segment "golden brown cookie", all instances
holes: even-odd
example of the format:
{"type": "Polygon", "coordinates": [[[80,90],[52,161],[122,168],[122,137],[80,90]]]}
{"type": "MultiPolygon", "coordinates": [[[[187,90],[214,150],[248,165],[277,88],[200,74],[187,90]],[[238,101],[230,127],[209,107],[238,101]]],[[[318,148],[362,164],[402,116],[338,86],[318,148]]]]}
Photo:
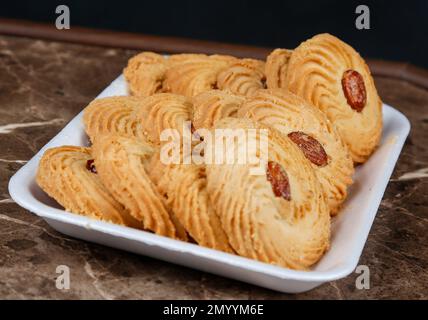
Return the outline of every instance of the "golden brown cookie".
{"type": "Polygon", "coordinates": [[[207,58],[211,60],[215,60],[230,63],[234,62],[239,59],[235,57],[228,55],[224,55],[216,54],[208,56],[209,55],[203,54],[187,53],[183,53],[181,54],[174,54],[169,56],[166,61],[169,66],[177,65],[184,62],[190,61],[194,61],[200,59],[205,59],[207,58]]]}
{"type": "Polygon", "coordinates": [[[286,79],[286,88],[310,102],[323,111],[336,126],[344,141],[348,146],[354,162],[359,163],[365,162],[375,149],[379,142],[382,130],[382,103],[379,97],[372,77],[369,68],[359,54],[351,47],[334,36],[327,34],[320,34],[304,42],[294,50],[289,61],[286,79]]]}
{"type": "Polygon", "coordinates": [[[229,59],[220,58],[217,56],[212,58],[208,56],[198,56],[192,57],[188,57],[179,63],[175,63],[171,65],[166,74],[166,78],[164,82],[164,89],[165,91],[192,97],[202,92],[217,88],[216,87],[218,73],[229,65],[229,59]]]}
{"type": "MultiPolygon", "coordinates": [[[[163,198],[166,204],[195,241],[204,246],[230,252],[231,249],[211,205],[208,200],[205,188],[204,167],[191,164],[183,164],[182,150],[178,154],[179,162],[175,164],[165,163],[161,158],[159,152],[153,156],[147,169],[148,174],[157,187],[157,191],[163,198]]],[[[166,129],[177,129],[179,138],[183,135],[183,128],[190,135],[190,129],[187,124],[191,119],[192,105],[189,99],[183,96],[164,93],[146,98],[139,113],[139,117],[146,131],[147,138],[157,144],[161,143],[159,138],[162,131],[166,129]]]]}
{"type": "Polygon", "coordinates": [[[347,188],[352,182],[352,176],[354,171],[352,159],[347,148],[333,124],[327,118],[325,114],[305,100],[287,91],[277,90],[260,90],[243,104],[238,112],[238,117],[245,117],[272,127],[291,139],[302,151],[305,156],[311,163],[320,181],[332,215],[337,214],[347,194],[347,188]]]}
{"type": "Polygon", "coordinates": [[[142,224],[133,218],[118,201],[116,201],[108,190],[102,183],[96,170],[89,148],[70,146],[63,146],[49,149],[44,154],[40,161],[36,179],[37,183],[47,194],[53,198],[68,211],[101,220],[114,223],[138,228],[142,228],[142,224]]]}
{"type": "MultiPolygon", "coordinates": [[[[318,261],[329,246],[330,228],[330,214],[318,180],[312,166],[297,146],[288,138],[279,133],[274,129],[268,129],[268,159],[262,159],[262,173],[257,175],[251,170],[253,166],[247,163],[239,163],[236,159],[233,163],[213,164],[207,165],[207,189],[212,201],[216,204],[216,210],[231,245],[237,253],[245,257],[294,269],[306,269],[318,261]]],[[[248,134],[248,129],[267,129],[247,119],[225,118],[216,123],[216,128],[237,129],[237,142],[243,133],[244,137],[241,142],[247,140],[248,145],[260,145],[261,134],[254,135],[248,134]]],[[[242,155],[243,143],[234,143],[226,154],[242,155]]]]}
{"type": "Polygon", "coordinates": [[[130,213],[134,218],[143,223],[145,229],[150,230],[160,235],[178,239],[186,240],[187,236],[182,226],[176,222],[175,218],[172,213],[168,212],[162,197],[157,191],[156,187],[150,179],[145,168],[145,164],[149,162],[154,150],[148,143],[131,138],[123,137],[116,134],[103,136],[102,139],[95,139],[93,146],[93,153],[96,168],[101,179],[106,187],[111,193],[130,213]]]}
{"type": "Polygon", "coordinates": [[[126,80],[131,94],[137,96],[144,96],[151,95],[158,92],[162,92],[163,83],[167,69],[167,64],[165,58],[158,54],[151,52],[143,52],[129,59],[127,67],[123,71],[126,80]]]}
{"type": "Polygon", "coordinates": [[[183,53],[181,54],[174,54],[169,56],[166,60],[167,63],[169,67],[175,65],[189,61],[192,61],[200,59],[204,59],[208,57],[208,56],[204,54],[187,53],[183,53]]]}
{"type": "Polygon", "coordinates": [[[265,67],[265,71],[267,87],[268,89],[286,88],[285,83],[289,60],[291,56],[292,50],[284,49],[276,49],[271,52],[267,58],[265,67]]]}
{"type": "Polygon", "coordinates": [[[231,64],[237,62],[239,59],[233,56],[229,55],[214,54],[209,56],[211,58],[209,59],[216,60],[226,62],[226,63],[231,64]]]}
{"type": "Polygon", "coordinates": [[[84,110],[83,120],[85,127],[85,131],[93,142],[97,136],[112,133],[117,133],[124,136],[133,137],[140,139],[144,139],[143,129],[137,118],[134,114],[142,104],[143,98],[138,97],[120,96],[115,96],[93,100],[84,110]]]}
{"type": "Polygon", "coordinates": [[[193,106],[193,120],[192,122],[195,129],[206,128],[208,129],[212,127],[216,121],[226,117],[235,117],[239,108],[246,99],[243,97],[219,90],[212,90],[200,94],[192,98],[193,106]]]}
{"type": "Polygon", "coordinates": [[[252,59],[240,59],[219,73],[217,79],[217,87],[222,90],[228,90],[234,94],[248,96],[260,89],[264,88],[265,84],[265,76],[264,72],[265,64],[263,61],[252,59]]]}
{"type": "Polygon", "coordinates": [[[152,159],[150,164],[147,168],[152,181],[157,185],[159,193],[163,195],[168,205],[189,234],[199,245],[227,252],[234,252],[229,244],[227,236],[222,227],[214,208],[215,204],[211,203],[206,187],[205,165],[186,164],[182,162],[175,164],[162,164],[159,151],[152,159]]]}
{"type": "Polygon", "coordinates": [[[139,109],[135,116],[137,120],[142,126],[147,140],[158,145],[160,142],[160,134],[166,129],[176,129],[181,135],[183,132],[183,126],[187,120],[190,124],[192,112],[192,105],[189,99],[180,95],[169,93],[163,93],[144,98],[139,109]]]}

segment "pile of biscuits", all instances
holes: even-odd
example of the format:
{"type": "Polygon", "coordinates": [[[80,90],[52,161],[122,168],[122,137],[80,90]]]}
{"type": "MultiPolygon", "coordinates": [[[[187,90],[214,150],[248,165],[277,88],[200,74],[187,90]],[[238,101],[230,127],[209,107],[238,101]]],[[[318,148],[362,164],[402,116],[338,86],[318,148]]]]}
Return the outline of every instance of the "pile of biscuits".
{"type": "MultiPolygon", "coordinates": [[[[304,270],[316,263],[329,248],[331,217],[338,214],[347,194],[347,188],[351,184],[355,165],[365,163],[378,145],[382,131],[382,105],[369,70],[361,56],[351,47],[332,35],[320,34],[302,43],[294,50],[276,49],[264,61],[220,55],[180,54],[166,57],[150,52],[143,52],[130,59],[124,73],[130,95],[96,99],[85,108],[83,122],[91,143],[90,147],[64,146],[47,150],[41,159],[37,176],[38,185],[68,211],[114,223],[149,231],[161,235],[288,268],[304,270]],[[219,129],[256,130],[267,132],[268,155],[261,174],[252,174],[252,164],[236,162],[198,163],[187,161],[182,150],[178,155],[180,161],[172,163],[161,162],[161,152],[165,142],[161,137],[165,129],[175,129],[179,137],[190,136],[194,144],[207,142],[203,132],[212,133],[219,129]]],[[[257,133],[246,138],[249,144],[259,145],[265,137],[257,133]]],[[[234,158],[242,151],[238,143],[226,152],[234,158]]]]}

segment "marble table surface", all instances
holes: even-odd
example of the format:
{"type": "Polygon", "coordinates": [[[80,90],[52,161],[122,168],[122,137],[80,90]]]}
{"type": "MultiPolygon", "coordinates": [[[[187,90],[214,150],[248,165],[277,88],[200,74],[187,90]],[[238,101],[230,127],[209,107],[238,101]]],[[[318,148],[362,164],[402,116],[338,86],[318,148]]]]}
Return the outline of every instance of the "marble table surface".
{"type": "Polygon", "coordinates": [[[73,117],[121,72],[127,60],[135,51],[68,44],[5,36],[0,36],[0,299],[300,299],[428,299],[428,289],[428,90],[397,79],[376,77],[378,89],[384,101],[396,107],[411,120],[412,129],[389,184],[359,263],[370,267],[370,289],[357,289],[355,284],[358,274],[354,273],[343,279],[325,284],[307,293],[292,295],[279,293],[236,281],[67,237],[53,230],[42,220],[16,204],[10,198],[7,187],[9,178],[73,117]],[[70,269],[70,290],[58,290],[55,284],[57,265],[67,265],[70,269]]]}

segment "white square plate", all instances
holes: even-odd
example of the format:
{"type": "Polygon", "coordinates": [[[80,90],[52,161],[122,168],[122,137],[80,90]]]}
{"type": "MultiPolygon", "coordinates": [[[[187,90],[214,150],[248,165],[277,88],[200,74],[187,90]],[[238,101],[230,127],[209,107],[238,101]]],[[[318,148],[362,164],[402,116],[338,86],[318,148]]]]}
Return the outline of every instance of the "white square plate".
{"type": "MultiPolygon", "coordinates": [[[[307,291],[325,282],[342,278],[353,272],[357,264],[384,192],[410,128],[409,122],[405,116],[390,106],[383,104],[383,114],[384,126],[382,138],[379,148],[365,164],[357,168],[354,178],[355,182],[349,190],[349,196],[339,216],[333,220],[332,231],[331,248],[311,271],[296,271],[260,262],[160,236],[147,232],[95,220],[65,211],[42,191],[35,182],[36,171],[43,152],[48,148],[63,145],[86,145],[88,140],[84,131],[82,112],[78,115],[11,178],[9,185],[10,195],[18,204],[41,217],[56,230],[70,236],[156,258],[163,260],[284,292],[294,293],[307,291]]],[[[127,95],[126,83],[121,75],[98,96],[127,95]]]]}

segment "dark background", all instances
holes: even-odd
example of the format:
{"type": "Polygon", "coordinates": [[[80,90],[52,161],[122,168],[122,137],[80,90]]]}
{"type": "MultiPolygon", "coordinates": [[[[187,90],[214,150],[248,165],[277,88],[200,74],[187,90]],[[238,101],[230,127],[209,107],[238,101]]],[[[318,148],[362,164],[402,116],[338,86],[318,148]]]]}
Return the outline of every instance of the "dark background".
{"type": "Polygon", "coordinates": [[[406,61],[428,68],[428,0],[388,1],[384,0],[372,1],[327,0],[315,1],[302,0],[284,1],[231,1],[154,1],[130,1],[126,0],[106,1],[97,0],[89,1],[0,1],[0,17],[15,18],[54,23],[56,18],[55,9],[57,5],[64,4],[69,6],[71,14],[71,26],[83,26],[160,35],[176,36],[262,46],[292,48],[316,33],[329,32],[341,38],[352,45],[365,57],[392,60],[406,61]],[[357,30],[355,26],[356,15],[355,8],[360,4],[366,4],[370,7],[371,30],[357,30]]]}

